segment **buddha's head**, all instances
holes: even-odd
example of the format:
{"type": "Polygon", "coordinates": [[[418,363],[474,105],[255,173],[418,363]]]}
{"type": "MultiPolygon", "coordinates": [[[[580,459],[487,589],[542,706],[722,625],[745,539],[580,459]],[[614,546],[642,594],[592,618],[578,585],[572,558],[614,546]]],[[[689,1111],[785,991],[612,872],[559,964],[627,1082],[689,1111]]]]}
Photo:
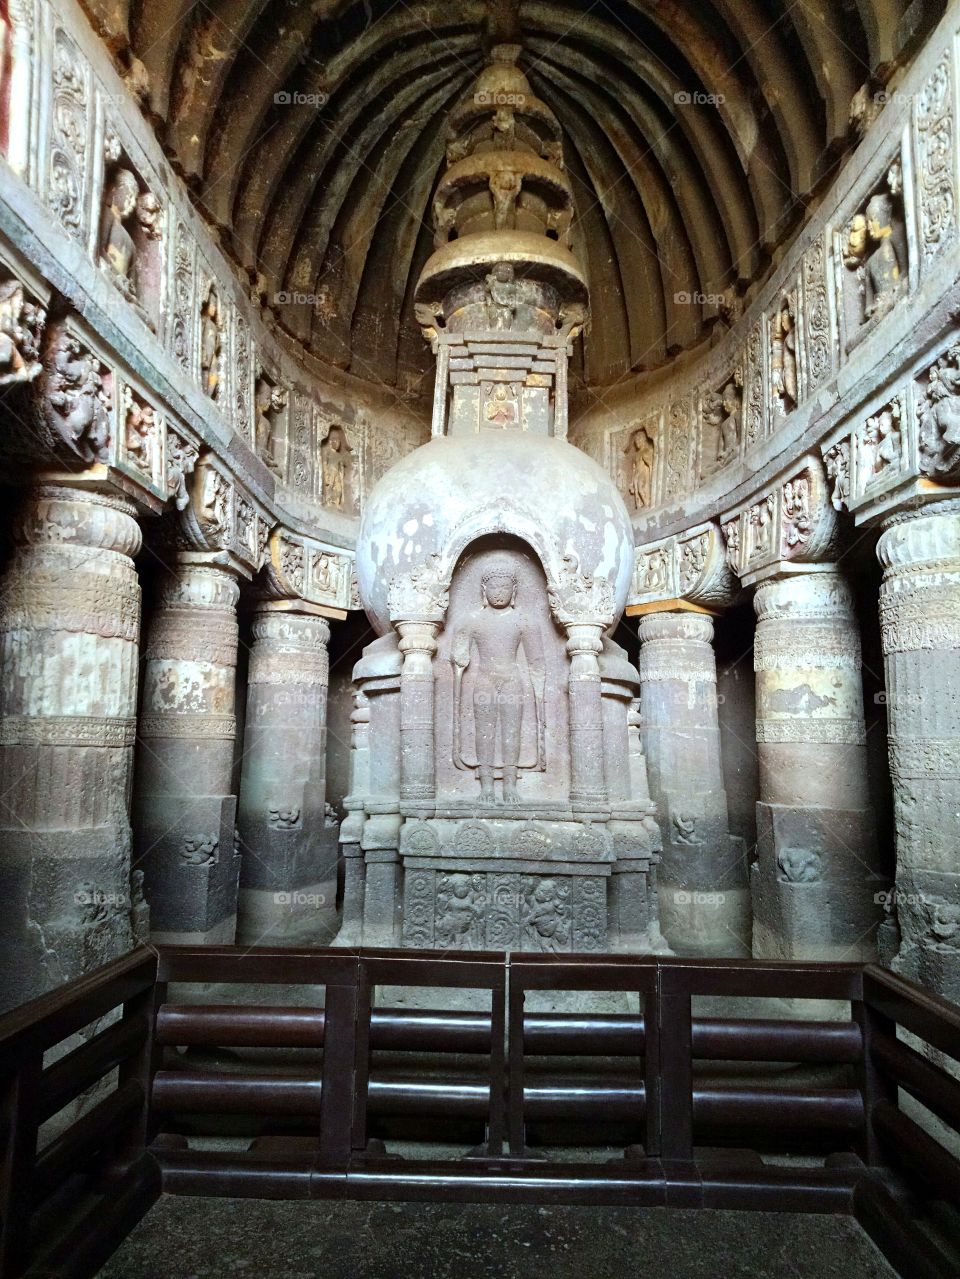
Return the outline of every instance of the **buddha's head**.
{"type": "Polygon", "coordinates": [[[484,574],[482,578],[482,594],[484,604],[499,610],[510,607],[514,604],[517,588],[517,578],[511,571],[504,569],[494,569],[484,574]]]}

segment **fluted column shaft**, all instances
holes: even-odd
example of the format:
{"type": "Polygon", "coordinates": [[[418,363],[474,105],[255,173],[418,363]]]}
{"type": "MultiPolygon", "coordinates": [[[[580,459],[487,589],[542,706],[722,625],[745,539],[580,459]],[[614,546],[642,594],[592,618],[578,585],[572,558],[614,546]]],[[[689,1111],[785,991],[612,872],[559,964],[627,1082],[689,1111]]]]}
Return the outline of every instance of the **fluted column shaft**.
{"type": "Polygon", "coordinates": [[[247,944],[279,944],[288,939],[318,944],[327,940],[336,891],[337,826],[326,822],[326,739],[329,625],[324,617],[303,606],[293,609],[284,602],[264,602],[256,611],[252,628],[238,822],[242,854],[238,941],[247,944]]]}
{"type": "Polygon", "coordinates": [[[681,954],[734,955],[749,953],[751,922],[745,856],[742,840],[729,834],[727,800],[722,778],[712,618],[688,611],[667,611],[643,617],[639,625],[640,642],[641,720],[651,791],[657,804],[663,835],[663,860],[659,873],[660,921],[669,945],[681,954]]]}
{"type": "Polygon", "coordinates": [[[146,643],[135,808],[136,859],[143,870],[154,938],[164,942],[232,942],[235,938],[239,857],[235,848],[236,799],[232,784],[235,734],[235,682],[238,636],[236,609],[240,589],[233,573],[198,554],[184,552],[163,582],[146,643]]]}
{"type": "Polygon", "coordinates": [[[44,484],[27,498],[14,523],[15,551],[0,588],[0,901],[0,949],[4,956],[0,986],[0,1007],[10,1007],[71,979],[131,948],[129,807],[135,725],[141,591],[132,559],[141,544],[133,507],[120,499],[44,484]]]}
{"type": "Polygon", "coordinates": [[[920,512],[890,521],[879,540],[877,554],[885,569],[879,604],[885,667],[890,763],[896,830],[896,911],[900,932],[900,948],[893,967],[953,1000],[960,999],[960,646],[960,501],[923,508],[920,512]]]}
{"type": "Polygon", "coordinates": [[[757,861],[753,869],[754,955],[766,958],[868,960],[875,955],[875,931],[880,913],[876,895],[884,883],[879,873],[873,815],[868,790],[859,629],[849,586],[834,568],[773,580],[758,587],[754,601],[757,618],[754,658],[757,686],[757,731],[760,797],[757,807],[758,836],[757,861]]]}

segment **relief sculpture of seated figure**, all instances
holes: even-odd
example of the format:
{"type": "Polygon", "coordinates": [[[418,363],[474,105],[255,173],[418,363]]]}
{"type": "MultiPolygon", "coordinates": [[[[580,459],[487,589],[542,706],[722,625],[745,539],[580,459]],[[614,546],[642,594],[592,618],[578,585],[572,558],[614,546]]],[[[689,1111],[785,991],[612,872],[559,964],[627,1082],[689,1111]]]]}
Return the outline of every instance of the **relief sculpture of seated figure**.
{"type": "Polygon", "coordinates": [[[537,740],[542,743],[543,706],[545,675],[543,640],[536,622],[528,618],[517,604],[518,583],[515,573],[507,567],[489,569],[481,579],[482,607],[471,613],[454,635],[451,655],[454,667],[456,718],[455,756],[460,767],[467,767],[462,760],[459,741],[460,693],[464,672],[474,661],[473,705],[477,767],[483,804],[495,803],[494,785],[498,739],[501,753],[503,803],[511,806],[519,803],[517,784],[521,745],[521,735],[527,677],[517,658],[522,647],[533,688],[537,719],[537,740]]]}

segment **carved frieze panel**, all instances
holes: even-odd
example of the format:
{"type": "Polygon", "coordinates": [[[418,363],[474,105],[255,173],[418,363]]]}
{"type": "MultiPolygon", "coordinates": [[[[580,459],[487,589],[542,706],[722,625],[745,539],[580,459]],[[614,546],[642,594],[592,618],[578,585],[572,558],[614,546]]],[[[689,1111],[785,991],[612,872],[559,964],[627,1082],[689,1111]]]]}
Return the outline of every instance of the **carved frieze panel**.
{"type": "Polygon", "coordinates": [[[233,388],[233,422],[235,433],[249,442],[253,442],[253,364],[249,325],[243,315],[234,306],[232,318],[232,332],[231,336],[233,388]]]}
{"type": "Polygon", "coordinates": [[[915,98],[913,124],[916,161],[920,269],[924,273],[932,267],[936,259],[957,237],[956,183],[957,179],[957,129],[954,117],[955,87],[955,71],[949,51],[945,51],[922,91],[915,98]]]}
{"type": "Polygon", "coordinates": [[[692,484],[692,474],[694,438],[692,404],[690,397],[685,396],[669,404],[664,427],[664,442],[660,499],[664,503],[675,501],[691,490],[692,484]]]}
{"type": "Polygon", "coordinates": [[[343,610],[351,609],[351,585],[354,578],[354,560],[352,555],[278,527],[270,537],[267,577],[272,593],[279,598],[298,599],[305,602],[343,610]]]}
{"type": "Polygon", "coordinates": [[[729,565],[741,578],[750,581],[776,571],[792,561],[811,562],[828,559],[833,550],[837,532],[836,510],[832,501],[833,486],[819,457],[808,456],[765,491],[755,496],[737,511],[724,516],[721,522],[729,565]]]}
{"type": "Polygon", "coordinates": [[[746,350],[744,380],[744,407],[743,434],[746,448],[751,448],[766,436],[766,422],[764,388],[764,328],[762,318],[758,318],[750,330],[746,350]]]}
{"type": "Polygon", "coordinates": [[[309,398],[303,391],[294,390],[290,398],[288,413],[288,431],[287,435],[288,455],[287,482],[293,488],[306,496],[312,491],[315,453],[314,436],[314,418],[313,407],[309,398]]]}
{"type": "Polygon", "coordinates": [[[636,552],[636,565],[632,590],[627,603],[631,606],[682,600],[706,608],[722,608],[731,604],[740,587],[728,567],[724,542],[719,526],[710,522],[653,545],[640,547],[636,552]]]}
{"type": "Polygon", "coordinates": [[[63,227],[79,241],[85,239],[89,185],[88,157],[91,153],[91,134],[93,117],[89,68],[77,45],[63,29],[56,28],[53,38],[53,65],[46,203],[63,227]]]}
{"type": "Polygon", "coordinates": [[[810,393],[827,381],[833,372],[835,343],[827,268],[827,257],[823,235],[814,240],[803,255],[802,266],[803,329],[804,336],[803,349],[806,378],[805,393],[810,393]]]}
{"type": "Polygon", "coordinates": [[[607,942],[607,886],[605,877],[585,875],[535,875],[509,871],[485,872],[454,868],[437,870],[407,867],[404,878],[403,946],[464,950],[501,949],[554,953],[604,950],[607,942]]]}
{"type": "Polygon", "coordinates": [[[804,381],[802,296],[799,278],[793,278],[778,293],[775,305],[767,320],[769,415],[770,430],[776,430],[779,425],[800,403],[805,393],[804,381]]]}
{"type": "Polygon", "coordinates": [[[194,351],[197,346],[193,331],[193,294],[195,274],[196,247],[187,224],[178,217],[173,235],[173,248],[170,257],[171,280],[169,294],[172,300],[172,312],[169,328],[169,338],[173,355],[179,366],[187,373],[192,369],[194,351]]]}

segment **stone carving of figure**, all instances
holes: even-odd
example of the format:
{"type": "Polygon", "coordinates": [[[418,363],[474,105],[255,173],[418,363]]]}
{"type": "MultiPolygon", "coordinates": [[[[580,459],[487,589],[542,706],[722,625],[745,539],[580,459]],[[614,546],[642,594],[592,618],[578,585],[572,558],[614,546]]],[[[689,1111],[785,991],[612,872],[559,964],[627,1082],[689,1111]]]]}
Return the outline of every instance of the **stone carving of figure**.
{"type": "Polygon", "coordinates": [[[873,314],[887,310],[892,304],[900,282],[903,266],[898,259],[897,249],[893,237],[893,198],[887,194],[879,194],[872,197],[868,203],[865,212],[867,233],[870,241],[875,246],[866,261],[865,286],[865,318],[870,318],[873,314]]]}
{"type": "Polygon", "coordinates": [[[918,407],[920,467],[924,474],[939,478],[955,478],[960,470],[960,346],[952,348],[930,369],[926,391],[918,407]]]}
{"type": "Polygon", "coordinates": [[[186,837],[180,849],[180,859],[183,864],[194,866],[208,866],[216,864],[218,860],[219,838],[214,834],[186,837]]]}
{"type": "Polygon", "coordinates": [[[150,476],[154,474],[158,439],[158,425],[155,412],[151,405],[140,403],[128,393],[126,409],[125,430],[125,446],[128,460],[143,473],[150,476]]]}
{"type": "Polygon", "coordinates": [[[313,563],[313,586],[316,591],[327,594],[335,593],[337,588],[338,568],[337,562],[329,555],[325,553],[320,553],[315,556],[313,563]]]}
{"type": "Polygon", "coordinates": [[[438,886],[435,931],[437,943],[443,947],[455,949],[482,949],[483,911],[482,877],[476,875],[472,876],[464,873],[454,873],[442,877],[438,886]]]}
{"type": "Polygon", "coordinates": [[[60,438],[86,462],[106,461],[109,453],[110,424],[107,401],[97,359],[92,353],[83,349],[78,341],[67,330],[60,330],[45,358],[48,376],[44,405],[45,417],[60,438]]]}
{"type": "Polygon", "coordinates": [[[508,263],[499,261],[485,278],[485,287],[487,298],[487,320],[489,328],[493,330],[508,330],[514,327],[517,308],[521,298],[520,288],[514,277],[514,268],[508,263]]]}
{"type": "Polygon", "coordinates": [[[878,477],[891,469],[895,470],[899,469],[901,458],[901,440],[899,404],[895,403],[885,407],[878,413],[867,419],[863,439],[864,470],[869,480],[878,477]]]}
{"type": "Polygon", "coordinates": [[[484,416],[486,420],[499,427],[504,428],[518,425],[519,416],[516,396],[511,387],[504,383],[497,383],[493,389],[492,394],[484,406],[484,416]]]}
{"type": "Polygon", "coordinates": [[[638,511],[651,505],[652,492],[654,449],[653,443],[645,429],[639,427],[631,436],[629,450],[631,457],[629,489],[635,510],[638,511]]]}
{"type": "Polygon", "coordinates": [[[274,415],[284,407],[285,399],[282,389],[273,386],[268,379],[262,377],[257,380],[255,391],[255,408],[256,420],[255,431],[256,451],[271,471],[282,479],[282,469],[276,454],[276,444],[274,415]]]}
{"type": "Polygon", "coordinates": [[[687,813],[675,812],[672,818],[675,832],[674,837],[676,842],[685,845],[698,845],[702,842],[697,835],[696,830],[697,819],[695,815],[687,813]]]}
{"type": "Polygon", "coordinates": [[[23,286],[15,278],[0,282],[0,386],[30,381],[40,373],[42,367],[39,358],[40,336],[46,316],[44,310],[25,300],[23,286]]]}
{"type": "Polygon", "coordinates": [[[476,657],[473,697],[476,755],[483,804],[495,802],[494,779],[498,737],[501,749],[503,802],[511,806],[520,802],[517,787],[525,686],[525,680],[517,658],[522,647],[533,686],[537,720],[538,756],[542,756],[545,669],[543,643],[538,626],[517,607],[518,581],[511,567],[495,567],[483,573],[481,589],[482,606],[467,618],[454,635],[451,654],[455,679],[455,758],[460,767],[459,724],[460,690],[463,673],[476,657]]]}
{"type": "Polygon", "coordinates": [[[515,222],[517,201],[522,189],[522,174],[517,170],[503,166],[498,166],[489,175],[489,187],[493,203],[494,217],[494,229],[499,230],[513,230],[515,222]]]}
{"type": "Polygon", "coordinates": [[[718,465],[724,465],[736,455],[739,448],[741,398],[740,390],[734,382],[730,382],[724,388],[722,394],[723,417],[720,423],[720,431],[718,443],[717,460],[718,465]]]}
{"type": "Polygon", "coordinates": [[[794,309],[790,297],[784,296],[774,319],[772,329],[771,378],[774,394],[778,397],[782,411],[786,413],[796,406],[798,390],[795,321],[794,309]]]}
{"type": "Polygon", "coordinates": [[[115,171],[104,202],[100,233],[100,260],[109,270],[119,287],[132,297],[136,297],[136,246],[127,224],[135,214],[140,193],[139,183],[134,173],[126,168],[119,168],[115,171]]]}
{"type": "Polygon", "coordinates": [[[750,516],[750,521],[753,531],[753,554],[768,553],[771,549],[772,525],[774,506],[774,497],[770,495],[751,509],[750,516]]]}
{"type": "Polygon", "coordinates": [[[211,284],[204,304],[201,319],[200,348],[201,373],[203,390],[209,398],[217,400],[220,384],[220,364],[222,337],[221,327],[222,323],[219,298],[216,288],[211,284]]]}
{"type": "Polygon", "coordinates": [[[812,850],[796,847],[789,847],[782,850],[777,858],[782,880],[791,883],[811,883],[819,881],[821,877],[822,860],[819,854],[812,850]]]}
{"type": "Polygon", "coordinates": [[[340,510],[344,508],[346,459],[343,449],[343,442],[338,432],[331,432],[324,444],[322,452],[322,499],[324,504],[340,510]]]}
{"type": "Polygon", "coordinates": [[[558,952],[568,948],[570,940],[570,921],[565,900],[566,893],[560,887],[556,881],[550,878],[543,878],[538,880],[527,898],[527,905],[523,915],[524,939],[532,943],[532,949],[547,952],[558,952]]]}

